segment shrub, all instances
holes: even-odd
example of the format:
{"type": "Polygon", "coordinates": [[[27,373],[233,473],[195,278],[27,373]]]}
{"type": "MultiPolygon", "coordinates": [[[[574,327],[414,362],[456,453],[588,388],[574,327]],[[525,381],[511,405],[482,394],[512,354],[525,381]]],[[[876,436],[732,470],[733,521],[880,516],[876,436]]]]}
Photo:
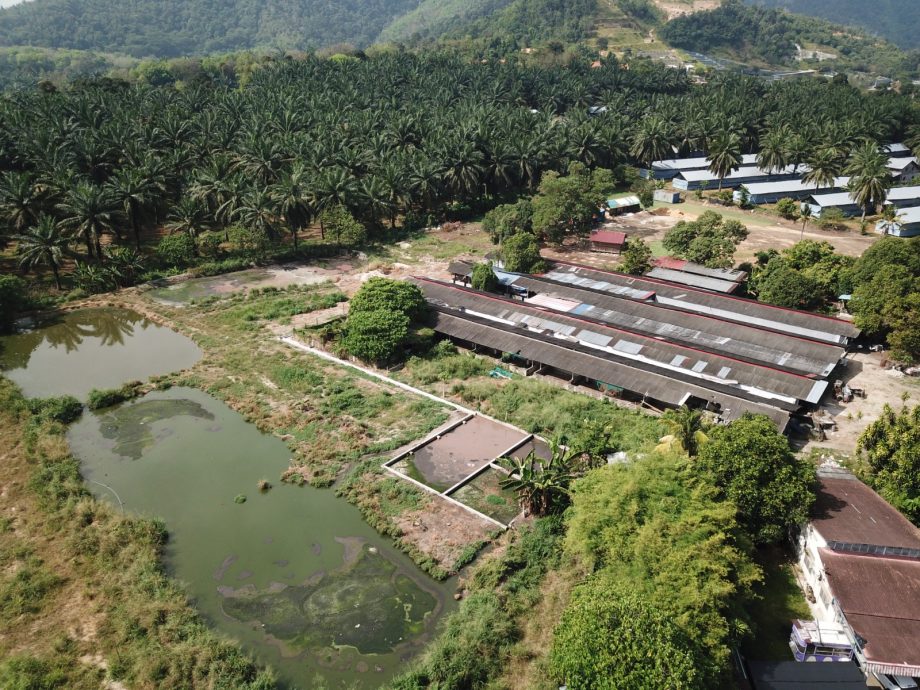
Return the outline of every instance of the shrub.
{"type": "Polygon", "coordinates": [[[471,281],[472,287],[478,290],[493,292],[497,291],[499,283],[492,268],[491,262],[486,263],[480,263],[475,266],[472,272],[471,281]]]}
{"type": "Polygon", "coordinates": [[[830,208],[823,210],[820,217],[817,221],[819,226],[822,230],[832,230],[845,229],[845,216],[841,210],[837,208],[830,208]]]}
{"type": "Polygon", "coordinates": [[[523,233],[512,236],[505,241],[501,251],[504,267],[507,271],[526,273],[538,272],[543,270],[544,263],[541,257],[539,245],[536,238],[530,234],[523,233]]]}
{"type": "Polygon", "coordinates": [[[97,410],[107,408],[134,398],[138,396],[138,390],[134,384],[128,384],[117,389],[94,389],[90,391],[87,402],[87,405],[90,410],[97,410]]]}
{"type": "Polygon", "coordinates": [[[28,400],[30,412],[42,419],[52,420],[64,424],[68,424],[76,420],[82,415],[83,409],[82,403],[72,395],[28,400]]]}
{"type": "Polygon", "coordinates": [[[16,316],[19,312],[26,308],[28,301],[26,291],[26,284],[21,278],[11,275],[0,275],[0,332],[7,332],[12,331],[16,316]]]}
{"type": "Polygon", "coordinates": [[[799,204],[794,199],[788,198],[782,198],[776,202],[776,210],[780,215],[782,217],[788,220],[794,220],[798,218],[799,214],[799,204]]]}
{"type": "Polygon", "coordinates": [[[262,258],[270,246],[270,239],[266,233],[261,229],[239,226],[235,226],[229,230],[230,241],[237,250],[246,255],[255,258],[262,258]]]}
{"type": "Polygon", "coordinates": [[[619,688],[680,688],[687,690],[711,687],[699,677],[692,643],[674,622],[673,617],[655,608],[648,600],[609,578],[596,576],[575,590],[571,601],[555,630],[550,660],[551,671],[557,680],[573,690],[615,690],[619,688]]]}
{"type": "Polygon", "coordinates": [[[186,233],[178,233],[163,237],[158,244],[156,250],[157,256],[162,263],[169,266],[182,267],[189,265],[194,262],[197,254],[197,250],[194,240],[186,233]]]}
{"type": "Polygon", "coordinates": [[[207,257],[216,257],[220,252],[220,246],[224,239],[220,233],[212,232],[207,232],[199,236],[198,241],[198,250],[201,255],[207,257]]]}

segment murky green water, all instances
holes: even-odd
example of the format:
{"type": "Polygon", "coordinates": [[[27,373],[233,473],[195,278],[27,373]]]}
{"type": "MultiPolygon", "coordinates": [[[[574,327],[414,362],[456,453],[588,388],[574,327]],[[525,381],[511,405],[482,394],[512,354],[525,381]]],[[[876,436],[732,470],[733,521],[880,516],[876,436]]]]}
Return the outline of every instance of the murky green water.
{"type": "Polygon", "coordinates": [[[288,463],[288,450],[279,439],[263,435],[224,404],[195,389],[172,389],[96,414],[88,414],[70,429],[69,440],[92,490],[130,511],[163,518],[171,535],[166,561],[172,574],[185,583],[199,610],[216,628],[240,640],[255,656],[272,665],[292,688],[379,687],[426,643],[438,618],[453,604],[451,583],[434,583],[363,521],[357,510],[328,491],[282,485],[276,480],[288,463]],[[275,487],[261,494],[256,485],[265,478],[275,487]],[[242,494],[246,502],[234,502],[242,494]]]}
{"type": "Polygon", "coordinates": [[[193,366],[203,354],[191,340],[167,328],[155,324],[134,311],[114,308],[79,310],[43,319],[17,334],[0,337],[0,365],[5,375],[21,387],[26,396],[35,397],[70,394],[83,400],[92,388],[114,388],[132,380],[140,380],[193,366]]]}

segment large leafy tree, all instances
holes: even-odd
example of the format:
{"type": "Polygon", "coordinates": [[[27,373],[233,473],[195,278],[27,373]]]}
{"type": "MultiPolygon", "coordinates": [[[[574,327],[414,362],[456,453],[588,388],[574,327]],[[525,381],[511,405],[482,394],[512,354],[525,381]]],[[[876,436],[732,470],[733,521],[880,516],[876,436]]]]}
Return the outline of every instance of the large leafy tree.
{"type": "Polygon", "coordinates": [[[711,267],[727,267],[731,265],[736,246],[747,237],[748,231],[740,222],[731,219],[726,220],[720,215],[712,211],[707,211],[694,221],[680,221],[666,233],[663,243],[666,250],[677,256],[711,267]]]}
{"type": "Polygon", "coordinates": [[[382,364],[390,362],[401,355],[405,355],[413,327],[418,325],[424,318],[427,311],[427,304],[421,291],[416,285],[408,282],[376,277],[367,281],[352,298],[348,316],[344,325],[343,347],[352,355],[369,362],[382,364]]]}
{"type": "Polygon", "coordinates": [[[859,438],[858,447],[867,463],[862,474],[879,493],[904,513],[916,524],[920,525],[920,405],[910,408],[905,406],[897,412],[886,404],[879,418],[867,427],[859,438]]]}
{"type": "Polygon", "coordinates": [[[814,499],[812,486],[815,480],[816,469],[809,461],[798,458],[791,450],[787,438],[778,431],[774,423],[765,416],[747,414],[726,426],[714,428],[707,443],[702,446],[694,467],[704,478],[722,491],[727,499],[737,506],[739,522],[746,528],[754,542],[759,544],[776,543],[783,539],[788,529],[804,523],[814,499]]]}
{"type": "MultiPolygon", "coordinates": [[[[695,477],[689,460],[676,454],[662,455],[654,453],[630,463],[606,466],[593,470],[572,486],[573,503],[567,514],[566,557],[588,578],[595,572],[628,589],[675,622],[682,632],[694,642],[697,673],[701,687],[721,687],[730,669],[730,644],[747,630],[742,604],[761,575],[748,556],[750,544],[737,521],[735,504],[721,499],[718,489],[695,477]]],[[[612,597],[619,588],[609,587],[612,597]]]]}

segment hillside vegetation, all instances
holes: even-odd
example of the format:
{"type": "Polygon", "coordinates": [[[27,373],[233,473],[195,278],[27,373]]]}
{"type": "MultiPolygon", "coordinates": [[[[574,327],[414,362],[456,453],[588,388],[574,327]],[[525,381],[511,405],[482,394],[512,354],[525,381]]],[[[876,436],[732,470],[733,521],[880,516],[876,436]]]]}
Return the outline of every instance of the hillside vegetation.
{"type": "Polygon", "coordinates": [[[775,65],[811,65],[795,60],[796,46],[819,47],[833,52],[838,58],[822,64],[833,69],[879,73],[903,79],[915,75],[920,64],[920,51],[904,52],[887,41],[819,19],[793,14],[770,8],[747,6],[740,0],[726,0],[720,7],[675,18],[660,29],[658,37],[675,47],[702,52],[720,52],[742,61],[751,61],[775,65]]]}
{"type": "Polygon", "coordinates": [[[756,4],[783,9],[800,14],[823,18],[842,24],[850,25],[879,35],[897,44],[903,48],[920,48],[920,36],[915,29],[920,22],[920,4],[914,0],[877,0],[871,3],[871,11],[866,0],[753,0],[756,4]]]}
{"type": "Polygon", "coordinates": [[[307,49],[347,42],[360,46],[370,45],[387,24],[416,6],[413,0],[296,0],[279,4],[262,0],[143,0],[127,4],[113,0],[34,0],[25,4],[0,11],[0,46],[34,45],[47,47],[120,52],[135,56],[176,56],[263,47],[307,49]]]}

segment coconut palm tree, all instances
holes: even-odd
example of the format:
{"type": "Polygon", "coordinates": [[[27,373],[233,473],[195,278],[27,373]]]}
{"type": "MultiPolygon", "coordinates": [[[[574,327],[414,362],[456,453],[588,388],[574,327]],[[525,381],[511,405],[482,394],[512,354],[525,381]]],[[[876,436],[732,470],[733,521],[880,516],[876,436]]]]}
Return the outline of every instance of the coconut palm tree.
{"type": "Polygon", "coordinates": [[[862,208],[862,223],[870,209],[874,212],[878,205],[884,203],[892,182],[892,178],[887,166],[887,158],[874,143],[867,142],[855,150],[850,158],[846,171],[851,177],[849,184],[850,195],[862,208]]]}
{"type": "Polygon", "coordinates": [[[701,446],[709,440],[705,432],[707,426],[702,411],[684,405],[677,409],[668,410],[660,417],[671,432],[675,439],[691,458],[696,457],[701,446]]]}
{"type": "Polygon", "coordinates": [[[38,218],[38,222],[26,232],[13,236],[17,243],[17,251],[20,265],[32,270],[38,266],[45,265],[52,269],[57,290],[62,290],[59,270],[63,258],[69,249],[70,240],[61,230],[60,226],[53,217],[43,214],[38,218]]]}
{"type": "Polygon", "coordinates": [[[806,203],[801,205],[799,218],[802,220],[802,229],[800,235],[800,242],[804,237],[804,232],[807,222],[814,216],[812,209],[810,205],[806,203]]]}

